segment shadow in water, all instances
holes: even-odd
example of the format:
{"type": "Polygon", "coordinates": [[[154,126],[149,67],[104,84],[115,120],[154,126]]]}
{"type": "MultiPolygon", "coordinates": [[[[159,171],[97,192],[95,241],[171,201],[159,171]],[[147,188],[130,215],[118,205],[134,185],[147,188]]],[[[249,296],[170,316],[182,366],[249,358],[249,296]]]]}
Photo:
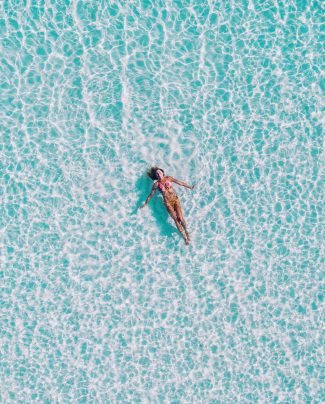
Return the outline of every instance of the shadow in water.
{"type": "MultiPolygon", "coordinates": [[[[169,214],[163,202],[163,199],[158,195],[160,191],[156,191],[154,196],[144,209],[149,209],[156,222],[161,234],[165,236],[171,236],[173,233],[178,232],[177,228],[171,225],[168,221],[169,214]]],[[[152,188],[153,182],[150,178],[143,174],[136,182],[136,190],[139,197],[137,204],[135,208],[132,212],[132,214],[140,214],[144,211],[138,208],[145,202],[147,197],[150,193],[152,188]]]]}

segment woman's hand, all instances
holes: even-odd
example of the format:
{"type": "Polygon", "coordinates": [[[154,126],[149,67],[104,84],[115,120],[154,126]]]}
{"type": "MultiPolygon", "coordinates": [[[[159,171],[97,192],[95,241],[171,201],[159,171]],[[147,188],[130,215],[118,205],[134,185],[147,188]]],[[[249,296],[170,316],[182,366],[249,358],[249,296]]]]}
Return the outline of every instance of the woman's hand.
{"type": "Polygon", "coordinates": [[[195,186],[195,184],[189,187],[191,188],[189,189],[193,190],[195,186]]]}

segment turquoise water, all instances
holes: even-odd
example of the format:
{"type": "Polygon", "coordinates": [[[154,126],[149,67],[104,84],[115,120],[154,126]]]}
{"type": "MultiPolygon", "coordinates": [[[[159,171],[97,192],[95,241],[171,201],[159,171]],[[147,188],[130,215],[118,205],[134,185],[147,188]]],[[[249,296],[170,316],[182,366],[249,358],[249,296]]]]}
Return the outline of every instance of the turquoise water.
{"type": "Polygon", "coordinates": [[[320,1],[219,1],[193,0],[139,1],[3,0],[0,5],[0,90],[1,299],[0,402],[83,403],[319,403],[324,400],[322,385],[323,253],[324,166],[322,110],[324,83],[321,77],[324,50],[321,41],[322,6],[320,1]],[[196,185],[193,191],[176,186],[192,238],[191,246],[186,247],[166,212],[160,196],[156,195],[145,210],[136,211],[151,190],[152,182],[144,173],[151,164],[162,166],[167,174],[196,185]]]}

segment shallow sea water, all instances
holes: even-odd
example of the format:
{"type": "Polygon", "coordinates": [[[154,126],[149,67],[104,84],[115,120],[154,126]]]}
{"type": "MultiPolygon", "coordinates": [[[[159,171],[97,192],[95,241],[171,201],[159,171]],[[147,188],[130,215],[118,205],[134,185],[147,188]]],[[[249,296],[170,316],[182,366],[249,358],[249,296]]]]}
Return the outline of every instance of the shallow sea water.
{"type": "Polygon", "coordinates": [[[318,1],[237,1],[135,0],[123,1],[3,0],[0,5],[0,166],[1,330],[0,401],[4,403],[53,402],[144,403],[319,403],[324,400],[322,385],[323,307],[324,171],[322,106],[324,84],[321,73],[324,51],[321,39],[322,3],[318,1]],[[153,185],[144,173],[151,164],[162,166],[167,174],[196,185],[193,191],[176,186],[192,238],[191,246],[186,247],[166,212],[160,196],[155,196],[146,209],[137,212],[153,185]]]}

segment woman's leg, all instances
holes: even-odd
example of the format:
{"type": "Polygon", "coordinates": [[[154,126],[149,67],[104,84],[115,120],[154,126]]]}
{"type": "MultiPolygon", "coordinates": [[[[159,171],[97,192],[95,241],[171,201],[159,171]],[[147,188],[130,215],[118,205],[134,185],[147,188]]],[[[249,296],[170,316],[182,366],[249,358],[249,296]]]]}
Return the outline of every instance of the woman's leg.
{"type": "Polygon", "coordinates": [[[175,210],[177,217],[179,221],[182,225],[184,229],[188,240],[190,240],[190,236],[187,230],[186,224],[181,207],[180,202],[177,198],[177,202],[175,204],[175,210]]]}
{"type": "Polygon", "coordinates": [[[179,222],[178,217],[175,210],[171,204],[166,203],[166,207],[169,213],[175,222],[176,225],[184,240],[186,244],[189,244],[188,238],[186,236],[186,232],[184,235],[184,231],[180,223],[179,222]]]}

